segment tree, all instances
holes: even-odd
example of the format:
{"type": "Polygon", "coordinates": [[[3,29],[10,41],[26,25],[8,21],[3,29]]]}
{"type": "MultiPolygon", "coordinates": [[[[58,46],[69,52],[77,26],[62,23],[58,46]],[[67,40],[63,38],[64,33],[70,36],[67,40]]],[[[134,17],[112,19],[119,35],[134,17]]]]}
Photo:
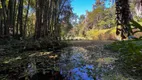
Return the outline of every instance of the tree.
{"type": "Polygon", "coordinates": [[[37,0],[36,3],[36,17],[35,32],[35,36],[37,39],[41,37],[48,37],[48,39],[58,40],[60,37],[60,21],[69,21],[70,15],[72,13],[71,10],[72,9],[70,4],[70,0],[57,0],[59,1],[53,0],[37,0]]]}
{"type": "Polygon", "coordinates": [[[0,5],[0,12],[1,10],[0,19],[0,27],[1,33],[0,31],[0,36],[11,37],[9,36],[19,39],[19,38],[23,38],[23,39],[30,34],[31,36],[31,32],[32,32],[33,35],[33,31],[31,31],[30,33],[29,31],[31,28],[34,29],[34,33],[36,39],[48,37],[48,39],[60,40],[59,39],[61,30],[60,28],[63,20],[69,22],[70,17],[72,12],[71,4],[69,3],[72,1],[68,0],[31,0],[1,0],[0,5]],[[32,18],[32,17],[36,17],[37,18],[32,18]],[[33,26],[34,24],[34,28],[33,26]],[[36,23],[33,23],[34,22],[36,23]]]}
{"type": "Polygon", "coordinates": [[[20,37],[23,37],[23,0],[19,0],[18,3],[18,13],[17,18],[16,31],[16,35],[18,35],[18,28],[19,30],[20,35],[19,33],[20,37]]]}
{"type": "Polygon", "coordinates": [[[129,23],[130,19],[128,15],[130,15],[129,5],[129,1],[127,0],[124,1],[120,0],[116,0],[116,12],[117,18],[116,16],[117,21],[117,25],[118,27],[120,24],[121,28],[121,29],[120,31],[117,27],[117,32],[116,33],[118,36],[121,30],[121,35],[122,39],[122,40],[126,38],[125,34],[126,32],[128,37],[130,34],[130,27],[129,23]]]}
{"type": "MultiPolygon", "coordinates": [[[[142,30],[139,24],[133,20],[133,17],[131,15],[130,8],[129,4],[129,0],[121,1],[123,0],[116,0],[116,10],[117,14],[116,12],[117,18],[116,16],[117,22],[117,26],[121,26],[121,30],[120,28],[117,28],[116,34],[119,35],[121,33],[122,40],[126,38],[126,35],[124,34],[127,34],[127,37],[134,34],[133,30],[132,32],[132,26],[131,28],[130,22],[134,23],[132,24],[135,25],[137,24],[138,25],[134,27],[136,27],[140,29],[141,30],[142,30]]],[[[135,3],[135,7],[137,16],[141,16],[141,8],[142,10],[141,6],[142,2],[141,0],[134,1],[135,3]]],[[[132,0],[130,2],[134,2],[132,0]]]]}
{"type": "MultiPolygon", "coordinates": [[[[21,36],[21,38],[25,36],[26,28],[25,30],[27,22],[26,20],[28,20],[22,16],[25,16],[25,11],[24,13],[25,7],[23,6],[26,6],[26,0],[1,0],[2,12],[0,20],[2,26],[1,27],[1,31],[2,29],[0,36],[8,37],[12,36],[13,37],[20,38],[21,36]],[[25,19],[25,23],[24,21],[25,19]]],[[[29,8],[30,4],[30,1],[28,1],[27,4],[29,5],[27,5],[29,8]]],[[[28,12],[27,11],[26,18],[28,16],[28,12]]],[[[27,10],[28,11],[29,11],[29,9],[28,7],[27,10]]]]}
{"type": "Polygon", "coordinates": [[[79,18],[77,14],[73,13],[70,18],[70,21],[73,26],[76,26],[78,24],[78,20],[79,18]]]}
{"type": "Polygon", "coordinates": [[[79,19],[79,23],[83,22],[84,18],[85,20],[85,15],[80,15],[79,19]]]}

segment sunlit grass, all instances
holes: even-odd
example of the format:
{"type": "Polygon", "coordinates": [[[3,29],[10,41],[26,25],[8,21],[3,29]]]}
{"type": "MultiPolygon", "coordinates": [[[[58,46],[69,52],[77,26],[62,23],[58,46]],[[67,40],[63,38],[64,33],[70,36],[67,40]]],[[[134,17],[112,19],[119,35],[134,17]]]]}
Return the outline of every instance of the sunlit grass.
{"type": "Polygon", "coordinates": [[[118,59],[111,57],[106,57],[104,58],[100,58],[96,60],[96,62],[101,63],[108,64],[112,63],[116,60],[118,59]]]}
{"type": "Polygon", "coordinates": [[[21,60],[22,59],[21,56],[17,56],[19,57],[12,58],[4,61],[3,63],[8,63],[13,62],[17,60],[21,60]]]}
{"type": "Polygon", "coordinates": [[[51,54],[53,52],[35,52],[37,53],[30,54],[29,57],[38,56],[45,56],[51,54]]]}

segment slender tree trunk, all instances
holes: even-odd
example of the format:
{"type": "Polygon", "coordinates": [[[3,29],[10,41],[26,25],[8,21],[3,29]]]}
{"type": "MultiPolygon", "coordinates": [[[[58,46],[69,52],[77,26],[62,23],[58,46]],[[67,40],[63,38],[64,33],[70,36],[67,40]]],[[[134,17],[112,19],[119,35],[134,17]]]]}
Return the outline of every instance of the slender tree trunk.
{"type": "Polygon", "coordinates": [[[7,13],[6,4],[6,0],[1,0],[2,6],[3,18],[4,31],[4,36],[8,36],[8,30],[9,32],[8,27],[6,21],[7,23],[7,13]]]}
{"type": "Polygon", "coordinates": [[[20,28],[20,37],[23,37],[23,0],[20,0],[20,4],[18,5],[20,5],[19,10],[19,18],[20,22],[19,20],[20,28]]]}
{"type": "Polygon", "coordinates": [[[12,30],[13,26],[13,18],[14,14],[13,9],[14,5],[12,4],[14,4],[14,0],[9,0],[8,7],[8,19],[7,17],[8,20],[7,21],[9,30],[7,31],[10,32],[10,35],[14,34],[12,33],[13,31],[12,32],[13,28],[12,30]]]}
{"type": "Polygon", "coordinates": [[[47,24],[48,28],[47,26],[47,31],[48,35],[47,35],[49,39],[50,37],[51,32],[50,34],[51,28],[50,29],[51,25],[51,11],[52,1],[50,0],[48,2],[48,16],[47,20],[48,20],[47,24]]]}
{"type": "Polygon", "coordinates": [[[24,32],[23,30],[24,34],[24,39],[26,35],[26,30],[28,17],[30,5],[30,0],[28,0],[27,12],[26,13],[24,26],[24,32]]]}
{"type": "Polygon", "coordinates": [[[41,33],[42,19],[42,1],[41,0],[37,0],[36,3],[36,21],[35,25],[36,23],[35,28],[35,38],[40,38],[41,37],[41,33]]]}
{"type": "Polygon", "coordinates": [[[2,37],[2,9],[0,9],[0,37],[2,37]]]}
{"type": "MultiPolygon", "coordinates": [[[[18,5],[18,12],[17,16],[16,27],[16,37],[18,37],[19,29],[19,14],[20,16],[19,11],[19,7],[21,6],[18,5]]],[[[18,1],[18,4],[21,4],[20,3],[20,1],[18,1]]]]}
{"type": "Polygon", "coordinates": [[[13,35],[15,38],[15,24],[17,11],[16,8],[16,0],[13,0],[14,2],[13,15],[13,21],[12,26],[13,24],[12,28],[13,26],[13,35]]]}
{"type": "Polygon", "coordinates": [[[17,19],[16,32],[18,38],[21,37],[23,37],[23,0],[19,0],[18,5],[19,3],[18,10],[18,15],[17,19]],[[18,32],[19,32],[19,33],[18,34],[18,32]]]}

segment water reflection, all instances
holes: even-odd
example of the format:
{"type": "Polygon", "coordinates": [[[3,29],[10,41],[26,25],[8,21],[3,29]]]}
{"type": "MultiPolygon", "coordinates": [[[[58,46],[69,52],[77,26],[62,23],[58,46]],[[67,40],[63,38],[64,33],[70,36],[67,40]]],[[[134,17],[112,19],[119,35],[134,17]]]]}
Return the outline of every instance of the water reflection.
{"type": "Polygon", "coordinates": [[[67,48],[63,50],[61,55],[59,63],[61,74],[65,76],[67,80],[93,80],[93,74],[94,66],[90,64],[88,64],[89,58],[90,56],[88,55],[88,51],[83,48],[79,47],[69,47],[71,48],[67,48]]]}
{"type": "Polygon", "coordinates": [[[80,47],[69,47],[65,49],[62,52],[59,63],[60,68],[60,72],[66,79],[67,80],[102,80],[105,73],[109,73],[107,72],[111,70],[115,67],[110,63],[113,63],[115,60],[115,58],[107,57],[108,58],[103,58],[91,57],[97,55],[97,53],[88,51],[87,49],[80,47]]]}
{"type": "MultiPolygon", "coordinates": [[[[87,49],[86,49],[82,47],[69,47],[62,49],[60,53],[61,54],[58,61],[59,62],[53,63],[57,65],[53,67],[58,67],[60,72],[58,73],[57,71],[57,73],[62,76],[59,77],[64,77],[64,80],[104,80],[104,78],[108,73],[112,74],[114,73],[110,73],[114,68],[116,66],[112,65],[113,63],[116,59],[111,57],[101,57],[102,53],[99,53],[98,50],[96,52],[94,51],[92,52],[87,49]],[[99,57],[98,55],[99,54],[99,57]]],[[[30,73],[34,73],[37,71],[33,71],[36,69],[36,64],[34,63],[30,63],[28,66],[28,72],[32,75],[34,75],[30,73]]],[[[46,74],[54,76],[54,72],[56,75],[56,73],[53,69],[53,71],[50,72],[52,73],[42,72],[40,75],[42,74],[43,76],[47,76],[46,74]]],[[[59,80],[58,77],[54,77],[54,78],[58,78],[54,80],[59,80]]],[[[49,56],[49,54],[48,53],[48,58],[51,59],[49,56]]],[[[33,62],[32,60],[31,62],[33,62]]],[[[37,72],[36,74],[38,74],[37,72]]],[[[57,74],[56,76],[58,76],[57,74]]]]}

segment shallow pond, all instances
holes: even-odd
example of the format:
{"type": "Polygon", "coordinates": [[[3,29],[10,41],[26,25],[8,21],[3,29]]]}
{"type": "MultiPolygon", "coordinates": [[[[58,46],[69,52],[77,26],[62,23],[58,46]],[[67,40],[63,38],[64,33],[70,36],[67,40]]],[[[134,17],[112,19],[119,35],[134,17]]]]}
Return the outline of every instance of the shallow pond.
{"type": "Polygon", "coordinates": [[[101,44],[97,42],[93,43],[89,43],[89,45],[83,45],[81,46],[77,44],[73,46],[73,44],[71,47],[67,47],[58,51],[53,51],[49,52],[45,50],[41,51],[32,51],[19,54],[9,57],[3,57],[0,59],[1,63],[0,68],[1,68],[0,73],[0,80],[2,79],[3,80],[132,80],[134,79],[125,78],[124,75],[119,72],[119,68],[116,67],[114,63],[115,63],[115,60],[117,60],[116,55],[118,55],[118,53],[114,53],[104,49],[104,44],[101,44]]]}
{"type": "MultiPolygon", "coordinates": [[[[61,75],[59,76],[63,78],[65,79],[63,80],[105,80],[102,78],[104,78],[106,74],[111,72],[114,68],[116,66],[112,65],[116,59],[117,58],[107,57],[102,56],[102,51],[99,52],[99,50],[102,50],[98,48],[99,49],[95,48],[98,49],[94,51],[90,51],[87,47],[87,50],[86,48],[78,47],[68,47],[63,49],[58,53],[62,53],[61,54],[58,61],[56,62],[58,63],[55,63],[54,67],[57,67],[59,72],[55,71],[48,72],[48,76],[50,72],[51,74],[49,75],[55,75],[53,74],[57,73],[59,74],[55,76],[61,75]]],[[[32,74],[36,72],[36,65],[35,66],[33,62],[28,65],[28,70],[29,74],[34,77],[35,77],[36,74],[37,77],[39,74],[38,72],[38,75],[37,74],[37,72],[34,76],[33,76],[34,75],[32,74]]],[[[44,76],[47,76],[46,72],[43,72],[44,76]]],[[[58,80],[62,80],[60,79],[55,79],[58,80]]]]}
{"type": "Polygon", "coordinates": [[[124,77],[120,72],[119,74],[119,69],[114,65],[116,59],[117,61],[117,58],[115,58],[115,53],[110,52],[104,49],[103,46],[89,46],[85,47],[67,47],[63,49],[58,52],[40,52],[40,55],[39,53],[33,54],[30,55],[31,59],[30,63],[27,65],[26,74],[28,74],[30,78],[30,80],[134,80],[124,77]],[[37,57],[32,60],[32,57],[35,56],[35,55],[39,56],[37,57]],[[52,64],[49,62],[52,62],[53,65],[49,65],[52,64]],[[57,60],[55,59],[58,58],[57,60]],[[41,59],[40,57],[41,55],[41,59]],[[60,55],[57,55],[58,54],[60,55]],[[48,60],[49,59],[51,60],[48,60]],[[39,69],[40,68],[42,69],[39,69]]]}
{"type": "Polygon", "coordinates": [[[114,68],[114,66],[110,63],[113,63],[115,59],[115,58],[108,57],[106,58],[98,58],[97,54],[98,54],[100,53],[91,52],[84,48],[80,47],[70,47],[68,48],[67,48],[63,50],[59,61],[60,71],[63,76],[64,74],[64,77],[68,80],[102,80],[102,76],[106,73],[114,68]]]}

